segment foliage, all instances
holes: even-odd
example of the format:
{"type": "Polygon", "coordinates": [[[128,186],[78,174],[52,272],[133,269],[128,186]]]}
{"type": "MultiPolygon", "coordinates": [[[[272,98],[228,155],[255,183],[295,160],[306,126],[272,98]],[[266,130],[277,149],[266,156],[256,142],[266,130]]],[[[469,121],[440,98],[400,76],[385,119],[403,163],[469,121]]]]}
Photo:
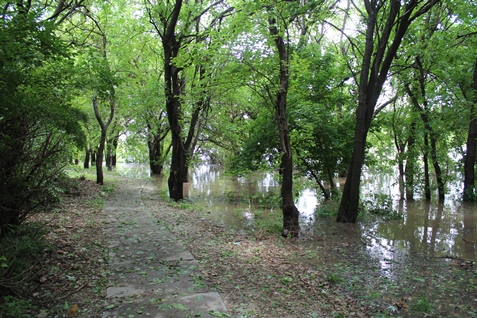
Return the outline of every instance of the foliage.
{"type": "Polygon", "coordinates": [[[7,295],[13,291],[17,293],[22,292],[26,282],[30,280],[32,275],[31,268],[36,263],[37,259],[41,253],[49,249],[43,237],[45,230],[40,224],[24,224],[16,227],[3,237],[0,244],[0,253],[2,261],[2,265],[0,271],[0,293],[2,297],[0,304],[0,315],[8,317],[27,317],[26,313],[28,309],[34,308],[30,300],[7,295]]]}
{"type": "Polygon", "coordinates": [[[67,58],[68,52],[63,43],[54,33],[54,23],[42,21],[40,12],[31,12],[27,14],[14,11],[3,12],[4,22],[0,31],[0,36],[3,40],[0,49],[3,53],[0,62],[0,151],[2,155],[0,159],[0,227],[0,235],[4,235],[10,225],[19,225],[31,213],[54,197],[54,182],[58,177],[63,166],[70,160],[67,150],[72,145],[81,146],[84,137],[82,133],[80,122],[85,120],[85,115],[70,105],[70,90],[68,85],[70,62],[67,58]]]}
{"type": "Polygon", "coordinates": [[[314,214],[316,218],[319,218],[334,217],[337,215],[339,206],[339,201],[337,200],[326,200],[328,201],[324,201],[320,204],[317,207],[314,214]]]}
{"type": "Polygon", "coordinates": [[[236,175],[243,175],[248,172],[260,170],[269,170],[278,164],[279,156],[279,147],[277,127],[276,123],[271,116],[269,112],[266,110],[259,113],[249,130],[249,137],[244,143],[240,152],[232,159],[230,172],[236,175]]]}
{"type": "Polygon", "coordinates": [[[420,312],[427,313],[431,311],[432,304],[431,304],[426,296],[420,296],[419,298],[415,299],[411,307],[413,309],[420,312]]]}
{"type": "Polygon", "coordinates": [[[265,209],[261,210],[257,210],[254,214],[256,227],[255,232],[263,232],[271,234],[278,234],[281,232],[283,225],[283,221],[282,214],[278,210],[270,209],[265,209]]]}
{"type": "Polygon", "coordinates": [[[348,110],[351,106],[351,98],[348,92],[349,88],[345,83],[347,76],[347,71],[343,70],[344,66],[342,61],[338,59],[336,54],[328,53],[321,55],[315,52],[320,48],[312,46],[306,50],[294,55],[292,66],[296,71],[290,93],[290,126],[292,143],[297,155],[297,165],[303,174],[318,183],[329,182],[337,175],[347,170],[351,155],[354,118],[348,110]]]}
{"type": "Polygon", "coordinates": [[[3,300],[0,304],[0,313],[2,316],[9,317],[27,318],[31,315],[27,312],[32,312],[36,307],[33,305],[31,300],[18,298],[14,296],[5,296],[3,300]]]}
{"type": "Polygon", "coordinates": [[[374,198],[369,199],[362,202],[361,206],[365,213],[368,213],[373,215],[380,216],[385,220],[389,220],[402,219],[403,215],[393,209],[392,203],[392,199],[389,195],[380,194],[382,195],[374,194],[374,198]]]}

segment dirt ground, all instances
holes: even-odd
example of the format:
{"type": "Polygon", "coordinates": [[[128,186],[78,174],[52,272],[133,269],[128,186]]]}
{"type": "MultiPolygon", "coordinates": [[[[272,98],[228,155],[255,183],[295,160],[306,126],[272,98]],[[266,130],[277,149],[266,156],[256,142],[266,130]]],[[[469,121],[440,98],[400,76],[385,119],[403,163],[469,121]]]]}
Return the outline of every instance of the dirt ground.
{"type": "Polygon", "coordinates": [[[45,237],[47,245],[28,275],[21,295],[24,299],[31,300],[32,308],[25,313],[18,313],[17,317],[35,317],[39,318],[54,317],[101,317],[103,311],[105,291],[108,271],[106,241],[103,229],[105,220],[101,211],[104,198],[107,194],[102,187],[89,180],[74,179],[70,181],[68,190],[62,195],[60,205],[54,208],[32,216],[31,221],[40,223],[46,231],[45,237]]]}
{"type": "MultiPolygon", "coordinates": [[[[339,234],[340,229],[333,229],[334,235],[316,237],[312,239],[282,239],[277,234],[269,235],[260,231],[250,232],[232,232],[207,218],[208,214],[190,209],[180,209],[181,205],[163,200],[157,192],[143,192],[142,202],[151,210],[159,223],[165,226],[180,239],[199,262],[202,279],[219,292],[227,307],[229,317],[469,317],[477,315],[477,275],[474,264],[455,260],[406,259],[394,273],[403,272],[396,278],[384,275],[377,265],[378,260],[363,257],[366,242],[344,240],[339,234]]],[[[36,265],[25,289],[33,300],[34,308],[24,315],[28,317],[102,317],[108,272],[106,238],[103,230],[105,219],[101,212],[102,201],[114,187],[101,187],[89,180],[74,180],[59,209],[36,215],[34,220],[44,222],[48,230],[46,237],[50,246],[36,265]]]]}

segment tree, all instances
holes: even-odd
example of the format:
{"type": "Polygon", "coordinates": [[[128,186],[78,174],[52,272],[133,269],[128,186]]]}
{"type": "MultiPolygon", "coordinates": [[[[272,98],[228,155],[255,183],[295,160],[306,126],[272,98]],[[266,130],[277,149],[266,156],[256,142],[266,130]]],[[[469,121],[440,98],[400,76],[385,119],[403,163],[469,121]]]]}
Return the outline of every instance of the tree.
{"type": "Polygon", "coordinates": [[[352,105],[349,91],[352,86],[345,83],[345,79],[349,76],[343,59],[333,51],[333,46],[327,47],[323,39],[319,44],[310,44],[293,55],[291,62],[291,68],[295,71],[291,71],[290,104],[289,115],[292,145],[296,153],[298,170],[311,179],[315,181],[321,190],[325,199],[331,198],[336,189],[334,179],[338,175],[347,169],[351,153],[354,118],[351,109],[352,105]],[[321,48],[326,48],[325,53],[320,53],[321,48]]]}
{"type": "Polygon", "coordinates": [[[0,194],[0,236],[4,236],[12,227],[21,224],[29,214],[33,213],[42,205],[53,201],[56,197],[55,184],[61,176],[62,168],[69,162],[67,145],[74,145],[81,147],[84,140],[80,124],[86,116],[71,105],[71,90],[69,86],[71,79],[71,67],[70,52],[63,41],[54,33],[57,31],[56,18],[62,16],[64,9],[48,7],[38,7],[30,2],[19,1],[14,4],[2,1],[0,15],[2,22],[0,29],[0,122],[0,194]],[[53,16],[48,13],[54,10],[59,12],[53,16]]]}
{"type": "Polygon", "coordinates": [[[276,120],[278,125],[279,143],[282,154],[280,167],[281,183],[281,191],[280,191],[282,202],[281,206],[283,214],[283,223],[282,236],[286,237],[290,235],[292,237],[297,237],[299,233],[299,212],[294,203],[293,196],[293,154],[291,146],[287,117],[287,98],[289,82],[289,62],[288,49],[283,37],[277,26],[277,18],[271,14],[268,21],[269,25],[269,31],[275,43],[278,55],[279,71],[279,84],[275,99],[270,96],[276,112],[276,120]]]}
{"type": "MultiPolygon", "coordinates": [[[[166,109],[171,133],[172,147],[171,169],[168,181],[169,193],[171,198],[177,201],[183,199],[183,184],[187,177],[188,166],[194,143],[197,139],[199,118],[205,109],[202,97],[197,100],[192,110],[187,135],[184,131],[182,126],[184,118],[182,98],[185,92],[186,78],[184,70],[188,66],[192,65],[193,60],[187,59],[185,63],[181,61],[184,48],[192,43],[194,39],[200,38],[197,29],[201,24],[201,19],[205,14],[210,14],[210,25],[200,32],[205,34],[223,18],[231,9],[226,8],[218,12],[212,11],[217,8],[221,8],[222,1],[210,4],[201,2],[193,3],[185,3],[181,0],[177,0],[172,3],[157,3],[147,2],[147,9],[151,23],[159,36],[161,40],[163,55],[164,87],[166,109]]],[[[199,70],[200,80],[207,76],[199,70]]]]}
{"type": "Polygon", "coordinates": [[[376,1],[364,0],[364,6],[365,12],[359,12],[365,23],[365,30],[364,49],[361,59],[359,78],[355,79],[358,84],[358,105],[356,115],[356,123],[351,161],[337,217],[337,222],[356,222],[359,209],[359,198],[361,173],[365,156],[366,140],[378,101],[393,61],[410,25],[417,19],[428,11],[439,2],[434,0],[424,1],[412,0],[402,5],[400,0],[382,1],[376,1]]]}
{"type": "Polygon", "coordinates": [[[95,160],[97,180],[97,184],[103,184],[104,180],[103,171],[103,163],[105,151],[110,156],[107,169],[111,169],[113,148],[118,136],[118,131],[114,131],[108,137],[108,130],[112,123],[119,104],[119,96],[118,89],[122,80],[121,75],[122,67],[121,54],[122,46],[126,39],[119,37],[121,20],[120,16],[114,16],[115,10],[125,4],[120,1],[117,6],[107,3],[78,10],[81,14],[68,21],[71,28],[70,35],[73,43],[77,43],[83,54],[77,58],[77,63],[83,74],[78,74],[78,83],[82,88],[84,93],[89,95],[87,103],[91,103],[94,115],[99,127],[99,141],[95,160]],[[90,75],[85,78],[84,74],[90,75]]]}
{"type": "Polygon", "coordinates": [[[466,151],[464,159],[464,178],[463,197],[465,201],[475,201],[475,169],[477,146],[477,116],[476,112],[477,96],[477,58],[474,65],[473,76],[473,101],[471,101],[469,126],[468,131],[466,145],[466,151]]]}

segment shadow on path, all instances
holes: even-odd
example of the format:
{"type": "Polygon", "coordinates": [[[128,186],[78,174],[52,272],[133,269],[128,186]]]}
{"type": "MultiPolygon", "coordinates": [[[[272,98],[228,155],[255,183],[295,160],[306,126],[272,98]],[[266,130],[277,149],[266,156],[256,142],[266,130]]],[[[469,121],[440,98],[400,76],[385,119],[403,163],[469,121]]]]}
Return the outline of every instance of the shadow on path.
{"type": "Polygon", "coordinates": [[[103,318],[162,317],[168,318],[177,317],[220,317],[226,310],[224,303],[218,293],[210,290],[198,272],[197,262],[192,255],[175,236],[155,219],[151,212],[142,201],[142,194],[157,195],[156,186],[146,179],[132,179],[122,178],[118,184],[113,194],[106,200],[103,212],[107,215],[109,226],[105,230],[109,239],[109,255],[110,273],[108,277],[109,281],[103,318]]]}

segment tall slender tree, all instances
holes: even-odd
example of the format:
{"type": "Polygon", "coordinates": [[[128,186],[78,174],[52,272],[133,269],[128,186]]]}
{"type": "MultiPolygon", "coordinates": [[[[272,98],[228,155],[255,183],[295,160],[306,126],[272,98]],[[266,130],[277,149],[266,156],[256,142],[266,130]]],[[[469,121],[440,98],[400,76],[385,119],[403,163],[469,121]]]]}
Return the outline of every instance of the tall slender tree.
{"type": "MultiPolygon", "coordinates": [[[[198,36],[196,27],[203,17],[217,8],[222,8],[223,0],[211,3],[206,3],[199,1],[192,3],[177,0],[173,2],[162,2],[154,3],[148,0],[146,7],[149,15],[150,21],[161,40],[163,55],[164,87],[166,110],[171,133],[172,153],[170,172],[168,183],[170,197],[177,201],[183,199],[183,183],[187,178],[189,161],[198,132],[199,123],[198,118],[205,109],[202,100],[198,100],[194,105],[193,114],[188,127],[188,132],[184,132],[184,115],[182,98],[185,92],[187,79],[183,71],[186,67],[191,65],[193,61],[187,61],[179,64],[180,54],[186,46],[191,44],[198,36]]],[[[223,11],[210,15],[210,26],[200,32],[206,32],[232,10],[224,7],[223,11]]]]}
{"type": "Polygon", "coordinates": [[[297,237],[299,233],[299,212],[294,203],[293,194],[293,152],[291,146],[290,139],[287,116],[287,98],[289,83],[289,50],[283,36],[279,31],[275,17],[271,15],[268,21],[270,34],[275,43],[278,55],[279,69],[279,84],[275,99],[270,95],[274,106],[276,114],[281,152],[282,151],[280,168],[281,182],[281,206],[283,214],[283,223],[282,236],[286,237],[288,236],[297,237]]]}
{"type": "Polygon", "coordinates": [[[358,84],[358,105],[356,113],[356,122],[352,157],[337,217],[337,222],[356,222],[359,209],[360,183],[362,168],[364,162],[367,137],[378,101],[388,76],[389,70],[409,27],[414,21],[427,12],[441,1],[433,0],[411,0],[404,3],[399,0],[382,1],[364,0],[364,11],[361,15],[365,22],[365,38],[359,76],[356,80],[358,84]]]}

